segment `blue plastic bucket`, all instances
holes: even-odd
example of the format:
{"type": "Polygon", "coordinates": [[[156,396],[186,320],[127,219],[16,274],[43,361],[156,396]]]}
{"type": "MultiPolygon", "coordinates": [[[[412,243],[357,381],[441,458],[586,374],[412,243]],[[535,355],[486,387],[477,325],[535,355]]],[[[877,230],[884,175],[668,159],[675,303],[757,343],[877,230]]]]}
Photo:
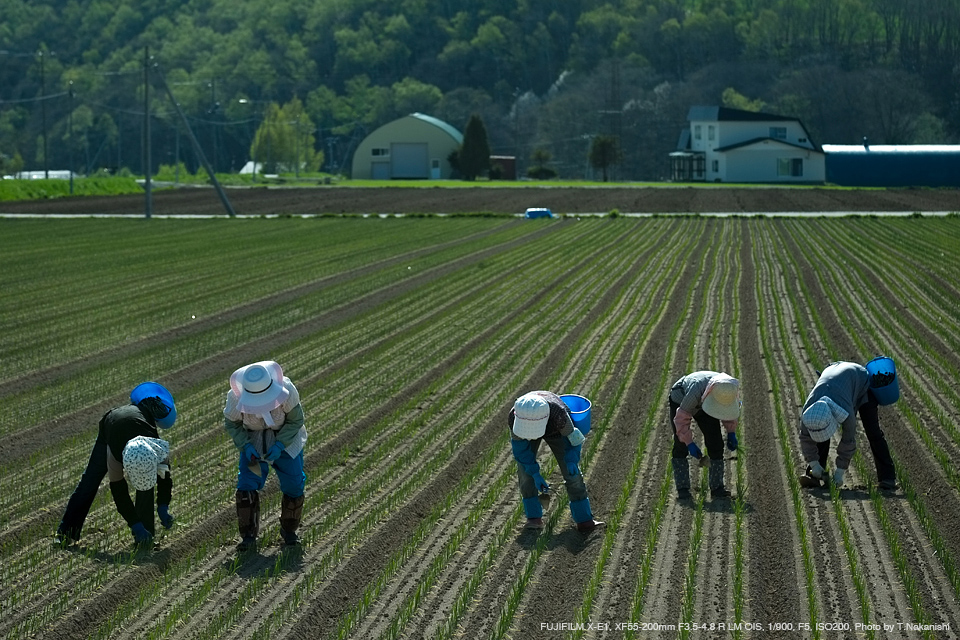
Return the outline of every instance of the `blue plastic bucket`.
{"type": "Polygon", "coordinates": [[[586,398],[582,396],[574,394],[562,394],[559,398],[566,404],[570,410],[574,425],[582,434],[586,435],[590,429],[590,420],[591,402],[586,398]]]}
{"type": "Polygon", "coordinates": [[[871,390],[880,405],[889,405],[895,403],[899,398],[899,385],[894,362],[891,358],[884,356],[879,356],[866,363],[865,367],[871,376],[871,390]],[[885,374],[894,376],[891,382],[881,387],[872,387],[872,380],[873,376],[878,374],[885,374]]]}

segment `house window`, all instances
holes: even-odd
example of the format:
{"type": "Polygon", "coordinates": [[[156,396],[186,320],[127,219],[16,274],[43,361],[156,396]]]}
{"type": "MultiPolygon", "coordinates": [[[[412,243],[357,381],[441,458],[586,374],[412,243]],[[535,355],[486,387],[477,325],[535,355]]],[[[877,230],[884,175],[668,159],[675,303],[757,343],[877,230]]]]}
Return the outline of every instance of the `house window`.
{"type": "Polygon", "coordinates": [[[702,126],[700,125],[695,125],[694,130],[694,139],[697,140],[701,140],[702,138],[702,126]]]}
{"type": "Polygon", "coordinates": [[[786,127],[770,127],[770,137],[774,139],[785,140],[787,136],[786,135],[786,127]]]}
{"type": "Polygon", "coordinates": [[[715,140],[715,128],[713,125],[709,125],[711,126],[708,126],[708,140],[711,141],[715,140]]]}
{"type": "Polygon", "coordinates": [[[802,177],[803,175],[803,160],[800,158],[781,158],[777,160],[777,176],[802,177]]]}
{"type": "Polygon", "coordinates": [[[715,173],[719,172],[719,162],[717,159],[713,159],[711,163],[711,171],[715,173]]]}
{"type": "Polygon", "coordinates": [[[389,149],[385,148],[372,148],[371,152],[373,156],[389,156],[389,149]]]}

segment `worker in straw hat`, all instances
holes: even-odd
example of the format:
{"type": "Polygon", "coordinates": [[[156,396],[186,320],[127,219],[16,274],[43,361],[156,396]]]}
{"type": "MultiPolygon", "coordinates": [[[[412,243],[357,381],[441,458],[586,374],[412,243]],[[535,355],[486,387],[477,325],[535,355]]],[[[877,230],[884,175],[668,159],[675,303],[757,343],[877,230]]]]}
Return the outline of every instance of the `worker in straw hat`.
{"type": "Polygon", "coordinates": [[[738,380],[725,373],[704,370],[690,373],[677,380],[671,388],[669,396],[670,419],[674,432],[674,440],[672,452],[672,465],[678,497],[685,499],[691,497],[688,455],[706,462],[700,449],[694,440],[690,422],[695,420],[703,436],[709,459],[709,484],[712,498],[730,497],[730,492],[724,487],[724,472],[725,462],[723,458],[724,439],[721,431],[726,430],[726,445],[732,452],[738,449],[736,430],[739,420],[741,405],[738,380]]]}
{"type": "Polygon", "coordinates": [[[78,541],[85,521],[104,476],[109,475],[110,489],[118,510],[130,526],[136,544],[148,544],[154,534],[153,506],[153,485],[157,485],[157,512],[164,527],[170,528],[174,519],[169,513],[172,485],[168,465],[163,471],[163,479],[155,473],[150,486],[139,482],[135,488],[138,492],[136,505],[130,498],[128,482],[124,474],[124,455],[127,444],[139,437],[160,441],[158,429],[170,429],[177,418],[177,412],[172,394],[161,384],[154,382],[144,382],[133,389],[130,395],[130,403],[110,410],[100,419],[98,435],[85,470],[67,505],[56,534],[56,542],[63,545],[78,541]]]}
{"type": "Polygon", "coordinates": [[[526,528],[543,529],[541,494],[546,499],[549,495],[550,487],[541,474],[536,455],[541,442],[546,442],[557,460],[570,500],[570,510],[578,532],[587,533],[604,523],[593,518],[586,486],[579,466],[581,446],[585,438],[581,431],[574,425],[570,410],[557,394],[549,391],[532,391],[518,398],[508,416],[508,426],[511,431],[511,443],[513,455],[517,463],[518,484],[527,521],[526,528]]]}
{"type": "Polygon", "coordinates": [[[299,393],[292,381],[284,375],[281,366],[273,361],[261,361],[237,369],[231,376],[224,411],[224,425],[240,454],[236,499],[239,532],[242,539],[237,549],[241,551],[255,550],[259,533],[260,501],[259,491],[263,489],[271,466],[276,471],[282,493],[280,527],[283,544],[292,545],[299,543],[297,532],[301,519],[304,500],[305,475],[303,469],[303,450],[307,436],[299,393]]]}
{"type": "Polygon", "coordinates": [[[846,472],[857,448],[856,435],[856,416],[859,414],[873,454],[880,488],[890,491],[897,488],[895,468],[886,439],[879,423],[878,406],[894,403],[900,397],[893,361],[888,359],[889,370],[872,373],[864,366],[851,362],[833,362],[823,370],[803,406],[800,419],[799,436],[802,455],[807,465],[799,483],[806,487],[826,487],[831,479],[838,487],[843,485],[846,472]],[[831,437],[839,431],[841,435],[836,451],[835,469],[831,477],[826,471],[831,437]]]}

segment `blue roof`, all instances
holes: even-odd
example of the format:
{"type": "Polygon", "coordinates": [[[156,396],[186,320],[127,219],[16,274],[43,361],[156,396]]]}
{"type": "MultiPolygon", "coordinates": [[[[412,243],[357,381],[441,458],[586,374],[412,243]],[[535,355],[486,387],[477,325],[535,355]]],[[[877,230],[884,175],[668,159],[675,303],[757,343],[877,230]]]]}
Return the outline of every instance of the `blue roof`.
{"type": "Polygon", "coordinates": [[[453,126],[437,118],[416,112],[409,115],[410,116],[431,124],[441,129],[451,136],[458,144],[462,144],[463,140],[462,134],[453,126]]]}

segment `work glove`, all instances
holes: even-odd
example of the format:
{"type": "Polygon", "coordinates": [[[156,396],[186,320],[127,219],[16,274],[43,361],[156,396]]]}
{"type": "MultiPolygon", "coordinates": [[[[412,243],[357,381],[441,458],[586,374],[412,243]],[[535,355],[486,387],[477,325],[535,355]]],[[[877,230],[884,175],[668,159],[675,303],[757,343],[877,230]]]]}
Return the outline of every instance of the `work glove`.
{"type": "Polygon", "coordinates": [[[810,473],[816,478],[821,479],[824,473],[824,469],[818,461],[814,461],[809,463],[810,473]]]}
{"type": "Polygon", "coordinates": [[[833,478],[833,482],[838,488],[842,486],[844,481],[845,469],[838,468],[834,470],[833,478]]]}
{"type": "Polygon", "coordinates": [[[137,544],[141,544],[149,542],[153,537],[150,533],[140,521],[131,526],[131,531],[137,544]]]}
{"type": "Polygon", "coordinates": [[[575,447],[579,446],[585,441],[585,437],[582,433],[578,428],[574,427],[572,433],[566,437],[571,445],[575,447]]]}
{"type": "Polygon", "coordinates": [[[284,450],[284,446],[279,442],[275,442],[266,454],[264,459],[268,462],[272,462],[276,461],[280,457],[284,450]]]}
{"type": "Polygon", "coordinates": [[[698,460],[702,458],[703,454],[698,446],[695,442],[691,442],[691,443],[687,445],[688,450],[691,455],[698,460]]]}
{"type": "Polygon", "coordinates": [[[242,455],[248,464],[249,463],[255,461],[258,457],[257,451],[252,444],[248,443],[243,447],[242,455]]]}
{"type": "Polygon", "coordinates": [[[538,492],[543,493],[548,492],[550,488],[540,473],[536,473],[532,475],[534,482],[536,488],[538,492]]]}
{"type": "Polygon", "coordinates": [[[736,451],[738,448],[738,440],[735,432],[731,432],[727,434],[727,448],[731,451],[736,451]]]}
{"type": "Polygon", "coordinates": [[[169,512],[169,505],[165,504],[161,504],[157,506],[157,513],[162,526],[166,529],[171,529],[173,526],[175,518],[169,512]]]}

